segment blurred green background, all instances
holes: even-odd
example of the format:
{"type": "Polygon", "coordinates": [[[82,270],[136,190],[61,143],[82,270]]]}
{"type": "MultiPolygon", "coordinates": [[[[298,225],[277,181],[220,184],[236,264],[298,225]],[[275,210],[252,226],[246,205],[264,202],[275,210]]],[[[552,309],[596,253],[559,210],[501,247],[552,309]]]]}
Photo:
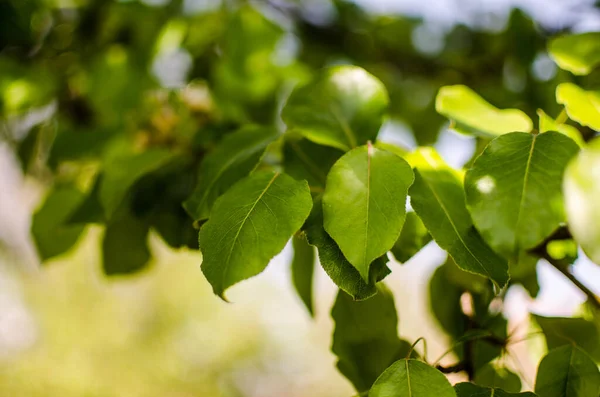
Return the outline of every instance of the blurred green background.
{"type": "MultiPolygon", "coordinates": [[[[317,317],[312,321],[291,288],[289,272],[290,247],[273,261],[266,273],[231,290],[229,305],[216,298],[201,273],[196,230],[180,204],[192,190],[199,161],[225,135],[248,122],[284,127],[277,115],[292,88],[326,65],[349,63],[360,65],[383,81],[391,97],[391,114],[379,138],[409,147],[431,144],[455,167],[461,167],[475,150],[476,141],[447,132],[447,121],[435,112],[434,95],[442,85],[466,84],[496,106],[520,108],[535,120],[538,107],[555,118],[560,110],[553,97],[556,84],[571,80],[588,87],[600,82],[600,72],[578,78],[558,69],[545,53],[547,38],[566,31],[600,30],[600,10],[594,0],[418,0],[305,1],[283,0],[236,1],[232,0],[0,0],[0,396],[122,397],[137,396],[317,397],[353,395],[351,385],[335,371],[335,358],[329,351],[332,324],[328,315],[336,290],[320,269],[316,286],[317,317]],[[58,225],[56,220],[71,200],[83,200],[84,193],[58,200],[56,208],[48,212],[34,243],[29,231],[33,214],[55,186],[69,186],[70,191],[90,193],[100,171],[121,158],[162,149],[182,157],[171,169],[139,181],[131,198],[140,217],[149,220],[141,240],[141,273],[109,278],[102,273],[102,226],[58,225]],[[176,189],[165,192],[163,181],[177,178],[176,189]],[[147,231],[151,256],[145,250],[147,231]]],[[[430,358],[436,358],[448,349],[448,341],[429,313],[427,283],[434,269],[445,261],[445,255],[432,244],[402,268],[393,262],[394,272],[386,282],[394,292],[400,317],[400,334],[408,341],[427,336],[430,358]]],[[[535,301],[519,288],[511,291],[505,309],[511,332],[525,336],[529,331],[527,311],[564,316],[577,311],[584,298],[543,263],[540,274],[541,293],[535,301]]],[[[532,384],[533,370],[544,348],[534,341],[516,346],[506,364],[520,374],[526,387],[532,384]]],[[[99,223],[92,211],[82,223],[99,223]]],[[[582,264],[581,275],[598,275],[582,264]]],[[[123,250],[118,245],[103,249],[109,252],[123,250]]],[[[129,239],[127,228],[120,240],[129,239]]]]}

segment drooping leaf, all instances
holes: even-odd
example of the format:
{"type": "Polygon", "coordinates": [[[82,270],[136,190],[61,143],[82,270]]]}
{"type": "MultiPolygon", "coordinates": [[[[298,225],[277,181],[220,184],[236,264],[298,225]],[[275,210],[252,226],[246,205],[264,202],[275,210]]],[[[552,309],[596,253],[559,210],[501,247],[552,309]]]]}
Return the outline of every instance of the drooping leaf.
{"type": "Polygon", "coordinates": [[[436,98],[436,111],[452,120],[451,128],[464,134],[488,137],[495,137],[514,131],[529,132],[533,129],[533,124],[530,118],[520,110],[514,109],[499,109],[490,104],[469,88],[463,85],[441,87],[436,98]]]}
{"type": "Polygon", "coordinates": [[[202,220],[207,219],[215,200],[236,182],[249,174],[256,166],[262,157],[267,146],[277,138],[277,132],[271,128],[252,126],[248,126],[228,135],[222,140],[215,150],[206,156],[201,164],[198,182],[194,191],[184,203],[184,207],[195,220],[202,220]]]}
{"type": "Polygon", "coordinates": [[[415,182],[409,191],[412,207],[422,220],[436,242],[451,255],[457,265],[463,270],[488,277],[501,287],[508,282],[508,267],[507,262],[496,254],[484,241],[474,227],[465,203],[465,194],[460,178],[432,149],[422,149],[412,157],[415,168],[415,182]]]}
{"type": "Polygon", "coordinates": [[[405,218],[406,199],[408,190],[414,179],[413,173],[408,163],[394,154],[375,148],[371,144],[354,149],[346,154],[335,163],[327,177],[327,184],[323,198],[324,228],[336,242],[348,260],[359,272],[365,281],[369,280],[370,263],[390,250],[400,235],[405,218]]]}
{"type": "Polygon", "coordinates": [[[375,139],[382,124],[382,119],[387,110],[389,99],[384,85],[376,78],[361,68],[353,66],[334,66],[324,70],[321,75],[307,85],[295,89],[282,111],[282,118],[290,130],[296,131],[315,143],[333,147],[346,151],[375,139]]]}
{"type": "Polygon", "coordinates": [[[498,388],[491,388],[479,386],[472,383],[464,382],[458,384],[454,387],[457,397],[536,397],[537,395],[533,393],[529,392],[519,393],[510,393],[498,388]]]}
{"type": "Polygon", "coordinates": [[[526,251],[522,251],[519,255],[518,259],[509,263],[509,273],[511,277],[510,283],[520,284],[528,291],[531,297],[536,298],[540,290],[539,280],[538,282],[537,264],[539,261],[539,257],[528,253],[526,251]]]}
{"type": "Polygon", "coordinates": [[[554,131],[562,133],[570,138],[582,148],[585,144],[585,143],[579,130],[573,126],[564,123],[559,122],[553,119],[545,113],[542,109],[538,109],[537,113],[539,117],[539,132],[544,133],[550,131],[554,131]]]}
{"type": "Polygon", "coordinates": [[[122,206],[115,214],[108,223],[105,230],[102,243],[102,249],[103,269],[105,274],[110,276],[131,274],[139,271],[146,267],[150,259],[150,253],[147,242],[149,230],[148,224],[143,220],[137,218],[122,206]]]}
{"type": "Polygon", "coordinates": [[[576,241],[583,249],[589,258],[594,262],[600,264],[600,207],[597,202],[600,195],[600,170],[600,139],[595,139],[570,163],[565,173],[563,188],[569,228],[576,241]]]}
{"type": "Polygon", "coordinates": [[[446,333],[454,339],[456,339],[465,334],[467,327],[468,319],[461,310],[461,297],[465,290],[450,282],[447,269],[448,263],[437,268],[429,283],[429,305],[435,319],[442,329],[446,333]]]}
{"type": "Polygon", "coordinates": [[[427,229],[419,217],[413,212],[407,213],[405,222],[400,235],[398,239],[391,250],[396,260],[402,263],[406,262],[415,255],[426,245],[430,242],[432,238],[427,229]]]}
{"type": "Polygon", "coordinates": [[[566,220],[561,185],[564,171],[569,161],[579,150],[578,146],[569,138],[557,132],[549,132],[544,134],[510,133],[494,139],[475,162],[473,166],[466,174],[465,185],[467,204],[476,227],[491,247],[511,258],[515,257],[519,251],[533,248],[554,232],[566,220]]]}
{"type": "Polygon", "coordinates": [[[313,295],[313,278],[315,263],[315,250],[313,246],[309,245],[304,236],[294,236],[292,240],[294,255],[291,266],[292,279],[294,287],[298,295],[301,299],[311,315],[314,316],[313,295]]]}
{"type": "Polygon", "coordinates": [[[479,386],[493,388],[501,388],[504,392],[517,393],[521,391],[522,385],[519,376],[505,368],[497,368],[491,364],[487,364],[476,371],[473,382],[479,386]]]}
{"type": "Polygon", "coordinates": [[[600,328],[594,322],[581,318],[572,318],[544,317],[535,315],[534,318],[541,328],[546,339],[547,346],[549,350],[565,345],[575,345],[579,347],[592,357],[598,363],[600,363],[600,328]]]}
{"type": "Polygon", "coordinates": [[[561,83],[556,90],[556,99],[558,103],[564,105],[569,118],[577,122],[582,125],[587,126],[595,130],[600,130],[600,92],[596,91],[586,91],[574,84],[570,83],[561,83]]]}
{"type": "Polygon", "coordinates": [[[449,382],[443,374],[434,368],[420,361],[413,359],[405,359],[396,362],[389,367],[377,380],[369,393],[368,397],[456,397],[456,393],[449,382]]]}
{"type": "Polygon", "coordinates": [[[139,153],[118,155],[105,162],[103,176],[100,187],[99,196],[102,205],[108,218],[110,218],[117,209],[125,197],[130,187],[141,177],[159,168],[164,165],[173,158],[173,153],[168,150],[162,149],[150,149],[139,153]]]}
{"type": "Polygon", "coordinates": [[[72,247],[77,241],[85,225],[76,225],[68,224],[68,219],[84,199],[83,193],[73,186],[57,186],[50,192],[42,206],[34,215],[31,228],[38,252],[42,260],[45,260],[63,253],[72,247]]]}
{"type": "Polygon", "coordinates": [[[600,62],[600,32],[590,32],[586,33],[567,35],[555,38],[549,42],[549,54],[560,68],[567,70],[577,75],[585,75],[590,73],[600,62]]]}
{"type": "Polygon", "coordinates": [[[545,397],[597,397],[600,393],[600,373],[597,366],[587,354],[575,346],[567,345],[552,350],[543,358],[539,366],[535,386],[535,392],[539,395],[545,397]]]}
{"type": "Polygon", "coordinates": [[[364,301],[356,301],[350,296],[342,291],[339,292],[331,313],[335,326],[333,337],[332,351],[338,358],[337,366],[342,374],[352,382],[357,391],[361,392],[369,390],[377,378],[395,361],[407,354],[407,342],[401,340],[397,334],[398,319],[393,296],[382,282],[378,286],[378,293],[373,297],[364,301]]]}
{"type": "Polygon", "coordinates": [[[215,202],[208,221],[200,230],[199,241],[203,256],[202,271],[212,286],[215,294],[223,298],[225,290],[238,282],[256,275],[263,271],[273,257],[283,249],[286,243],[302,225],[309,214],[312,206],[312,199],[306,182],[297,181],[285,174],[269,172],[256,172],[238,182],[215,202]]]}
{"type": "Polygon", "coordinates": [[[328,172],[336,161],[343,155],[343,152],[334,148],[316,144],[306,139],[297,140],[291,139],[287,139],[284,144],[283,151],[283,164],[285,172],[291,176],[299,180],[306,179],[312,189],[318,190],[324,189],[328,172]]]}
{"type": "Polygon", "coordinates": [[[307,222],[306,231],[307,238],[309,243],[317,248],[320,264],[331,279],[339,288],[351,296],[356,300],[364,300],[369,298],[377,293],[376,283],[386,277],[391,272],[387,266],[388,259],[385,255],[375,260],[371,266],[369,282],[364,281],[357,270],[349,263],[334,240],[328,235],[323,226],[323,213],[320,199],[315,201],[313,210],[307,222]]]}

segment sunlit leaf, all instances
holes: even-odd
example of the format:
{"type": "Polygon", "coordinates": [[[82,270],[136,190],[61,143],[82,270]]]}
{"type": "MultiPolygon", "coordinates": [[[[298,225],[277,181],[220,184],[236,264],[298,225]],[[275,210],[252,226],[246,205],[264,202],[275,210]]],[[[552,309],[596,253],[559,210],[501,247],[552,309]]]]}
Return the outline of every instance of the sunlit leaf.
{"type": "Polygon", "coordinates": [[[327,185],[323,198],[324,228],[337,243],[347,259],[359,272],[365,281],[369,281],[369,271],[371,262],[391,249],[399,236],[405,219],[406,198],[408,190],[414,179],[413,173],[408,163],[396,155],[373,147],[369,144],[352,150],[339,159],[332,168],[327,177],[327,185]]]}
{"type": "Polygon", "coordinates": [[[283,249],[286,243],[301,226],[310,213],[312,202],[307,183],[298,181],[284,174],[262,171],[253,174],[237,183],[216,201],[208,221],[200,230],[199,242],[203,256],[202,271],[212,286],[215,294],[223,298],[225,290],[236,283],[256,275],[263,271],[273,257],[283,249]]]}
{"type": "Polygon", "coordinates": [[[570,345],[566,345],[550,351],[542,360],[539,366],[535,386],[535,392],[539,395],[545,397],[597,397],[600,393],[600,372],[597,366],[587,354],[578,348],[570,345]]]}
{"type": "Polygon", "coordinates": [[[561,36],[550,41],[549,46],[549,53],[560,68],[570,71],[574,74],[581,75],[589,74],[600,62],[600,32],[590,32],[586,33],[561,36]]]}
{"type": "Polygon", "coordinates": [[[452,120],[451,128],[458,132],[470,135],[479,135],[487,137],[494,137],[511,132],[530,132],[533,128],[533,124],[530,118],[520,110],[514,109],[499,109],[490,104],[468,87],[461,85],[441,87],[436,99],[436,111],[452,120]]]}
{"type": "Polygon", "coordinates": [[[596,91],[586,91],[574,84],[570,83],[561,83],[556,90],[556,99],[558,103],[564,105],[569,118],[577,122],[582,125],[587,126],[595,130],[600,130],[600,92],[596,91]]]}
{"type": "Polygon", "coordinates": [[[307,85],[295,89],[282,111],[282,117],[288,128],[298,132],[314,142],[320,144],[334,147],[345,151],[367,143],[367,141],[375,139],[382,124],[383,118],[387,110],[388,98],[387,91],[381,82],[361,68],[353,66],[335,66],[324,70],[321,75],[307,85]]]}
{"type": "Polygon", "coordinates": [[[409,191],[412,206],[440,247],[448,251],[458,266],[463,270],[488,277],[500,286],[504,286],[508,281],[508,267],[507,262],[496,254],[483,240],[474,227],[465,203],[465,193],[459,176],[432,150],[422,149],[413,156],[413,163],[415,167],[415,182],[409,191]]]}
{"type": "Polygon", "coordinates": [[[600,139],[596,139],[586,148],[571,162],[566,171],[563,186],[569,228],[575,239],[581,246],[589,258],[600,265],[600,207],[597,202],[600,195],[600,159],[600,139]]]}
{"type": "Polygon", "coordinates": [[[566,220],[561,185],[564,171],[569,161],[578,151],[578,146],[569,138],[557,132],[550,132],[542,134],[510,133],[497,138],[491,142],[466,174],[465,185],[467,204],[476,227],[490,246],[509,257],[515,257],[519,251],[533,248],[554,232],[566,220]]]}
{"type": "Polygon", "coordinates": [[[377,380],[373,386],[368,396],[373,397],[456,397],[456,393],[449,382],[443,374],[434,368],[420,361],[413,359],[405,359],[396,362],[389,367],[377,380]]]}
{"type": "Polygon", "coordinates": [[[585,146],[585,143],[579,130],[573,126],[563,123],[557,121],[553,119],[545,113],[542,109],[538,109],[537,113],[539,117],[539,132],[542,133],[550,131],[556,131],[561,133],[569,137],[581,147],[585,146]]]}

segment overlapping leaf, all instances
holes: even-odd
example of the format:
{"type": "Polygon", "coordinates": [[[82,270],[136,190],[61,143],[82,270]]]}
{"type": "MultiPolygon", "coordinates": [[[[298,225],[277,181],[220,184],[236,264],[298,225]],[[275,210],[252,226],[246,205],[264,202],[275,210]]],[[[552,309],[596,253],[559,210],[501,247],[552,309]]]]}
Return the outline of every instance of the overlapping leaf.
{"type": "Polygon", "coordinates": [[[493,140],[475,162],[473,166],[466,174],[465,187],[467,202],[474,223],[484,238],[493,248],[509,257],[515,257],[519,251],[533,248],[551,234],[566,220],[561,186],[563,174],[568,163],[578,150],[578,146],[569,138],[557,132],[550,132],[543,134],[509,133],[493,140]]]}
{"type": "Polygon", "coordinates": [[[491,388],[483,387],[470,383],[465,382],[457,384],[454,388],[456,392],[457,397],[536,397],[536,394],[530,392],[518,393],[510,393],[498,388],[491,388]]]}
{"type": "Polygon", "coordinates": [[[359,272],[365,281],[369,280],[370,263],[390,250],[399,237],[405,218],[406,199],[408,190],[414,179],[413,173],[408,163],[396,155],[386,151],[375,148],[369,144],[355,149],[347,153],[334,164],[327,178],[327,185],[323,198],[324,228],[336,242],[347,259],[359,272]]]}
{"type": "Polygon", "coordinates": [[[469,88],[463,85],[441,87],[436,99],[436,108],[437,112],[449,118],[452,122],[451,128],[463,134],[494,137],[507,133],[517,131],[528,132],[533,129],[532,121],[525,113],[516,109],[499,109],[490,104],[469,88]]]}
{"type": "Polygon", "coordinates": [[[339,292],[331,314],[335,324],[332,351],[338,358],[338,368],[353,384],[359,392],[368,390],[379,376],[395,361],[405,356],[410,345],[398,337],[397,332],[398,319],[392,293],[381,282],[378,286],[378,293],[373,297],[367,300],[358,302],[342,291],[339,292]]]}
{"type": "Polygon", "coordinates": [[[315,263],[315,250],[313,246],[309,245],[304,236],[294,236],[292,240],[294,255],[291,266],[292,278],[293,284],[296,291],[311,315],[314,316],[313,293],[313,278],[315,263]]]}
{"type": "Polygon", "coordinates": [[[561,83],[556,90],[556,99],[558,103],[564,105],[569,118],[577,122],[582,125],[587,126],[595,130],[600,130],[600,92],[596,91],[587,91],[571,83],[561,83]]]}
{"type": "Polygon", "coordinates": [[[302,225],[309,214],[312,206],[312,201],[307,183],[295,180],[285,174],[262,171],[254,173],[236,184],[216,201],[208,221],[200,230],[199,243],[203,256],[202,271],[212,286],[215,293],[223,298],[225,290],[238,282],[258,274],[263,271],[273,257],[283,249],[286,243],[302,225]]]}
{"type": "Polygon", "coordinates": [[[465,203],[465,194],[460,178],[434,151],[427,149],[422,149],[411,157],[415,168],[415,182],[410,190],[411,202],[412,206],[440,247],[448,251],[458,266],[466,271],[482,275],[489,278],[500,286],[504,286],[508,280],[508,267],[507,262],[496,254],[484,241],[474,227],[465,203]]]}
{"type": "Polygon", "coordinates": [[[413,212],[407,213],[405,222],[400,235],[398,239],[391,250],[396,260],[402,263],[404,263],[415,255],[427,244],[431,241],[431,236],[420,218],[413,212]]]}
{"type": "Polygon", "coordinates": [[[579,75],[589,74],[600,62],[600,32],[589,32],[587,33],[561,36],[554,39],[549,43],[549,54],[560,67],[573,73],[579,75]]]}
{"type": "Polygon", "coordinates": [[[205,157],[201,165],[198,183],[193,193],[184,203],[184,207],[195,220],[202,220],[207,219],[211,208],[216,199],[236,182],[249,174],[255,167],[260,160],[266,148],[277,136],[276,130],[269,128],[248,126],[228,135],[215,150],[205,157]]]}
{"type": "Polygon", "coordinates": [[[282,111],[282,118],[289,128],[300,133],[310,140],[316,143],[337,148],[346,151],[375,139],[382,124],[383,118],[387,110],[389,100],[386,89],[380,81],[363,69],[355,66],[335,66],[324,70],[321,75],[305,86],[295,89],[282,111]]]}

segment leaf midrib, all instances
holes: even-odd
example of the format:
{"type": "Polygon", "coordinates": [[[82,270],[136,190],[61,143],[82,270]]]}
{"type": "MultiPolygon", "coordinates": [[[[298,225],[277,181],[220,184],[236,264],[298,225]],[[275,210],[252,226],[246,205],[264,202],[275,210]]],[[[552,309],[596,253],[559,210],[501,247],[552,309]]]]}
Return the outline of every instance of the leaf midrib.
{"type": "Polygon", "coordinates": [[[271,186],[277,177],[280,176],[280,173],[275,173],[273,177],[266,186],[258,197],[254,202],[252,206],[242,221],[234,237],[224,266],[223,275],[221,282],[222,283],[226,278],[230,263],[230,259],[234,248],[240,234],[246,222],[256,206],[261,200],[264,195],[268,190],[271,186]]]}
{"type": "Polygon", "coordinates": [[[518,236],[520,224],[522,220],[523,206],[525,200],[525,196],[529,179],[530,170],[533,156],[534,150],[538,135],[533,135],[533,137],[530,149],[526,166],[522,190],[518,209],[517,220],[515,228],[514,245],[514,251],[518,251],[518,236]]]}

